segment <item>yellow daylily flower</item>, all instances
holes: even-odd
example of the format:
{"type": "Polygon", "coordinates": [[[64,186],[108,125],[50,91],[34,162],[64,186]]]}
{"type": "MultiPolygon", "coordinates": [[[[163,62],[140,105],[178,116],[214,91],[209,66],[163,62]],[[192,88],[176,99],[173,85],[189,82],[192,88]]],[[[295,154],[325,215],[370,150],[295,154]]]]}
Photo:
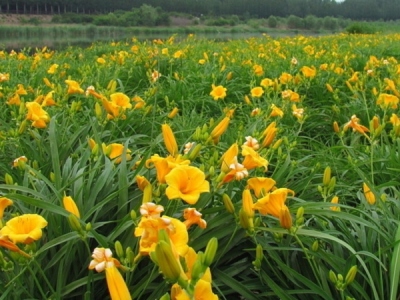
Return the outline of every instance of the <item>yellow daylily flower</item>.
{"type": "Polygon", "coordinates": [[[165,192],[169,200],[179,198],[190,204],[194,204],[199,200],[200,194],[205,192],[209,192],[210,188],[209,183],[205,178],[205,174],[199,169],[195,167],[182,165],[175,168],[170,171],[165,177],[166,182],[168,186],[165,192]]]}
{"type": "Polygon", "coordinates": [[[5,208],[13,204],[13,201],[11,199],[4,197],[0,197],[0,221],[3,217],[5,208]]]}
{"type": "Polygon", "coordinates": [[[47,222],[42,216],[35,214],[25,214],[20,216],[10,219],[6,224],[0,231],[0,235],[6,237],[15,243],[29,244],[41,238],[42,236],[42,228],[47,227],[47,222]]]}
{"type": "Polygon", "coordinates": [[[217,86],[216,87],[213,83],[212,86],[212,91],[210,93],[214,100],[224,99],[225,98],[227,94],[226,93],[227,89],[221,85],[217,86]]]}

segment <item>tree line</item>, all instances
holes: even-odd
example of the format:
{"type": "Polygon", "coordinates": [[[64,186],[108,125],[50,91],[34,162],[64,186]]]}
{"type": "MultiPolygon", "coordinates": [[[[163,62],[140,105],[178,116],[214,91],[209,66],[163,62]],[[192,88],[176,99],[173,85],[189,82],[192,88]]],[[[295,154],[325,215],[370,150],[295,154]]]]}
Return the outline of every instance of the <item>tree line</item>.
{"type": "Polygon", "coordinates": [[[134,8],[138,8],[144,4],[160,8],[166,12],[175,12],[188,14],[196,16],[209,15],[215,16],[236,15],[240,17],[263,18],[267,18],[271,16],[282,17],[287,17],[291,15],[297,16],[303,18],[310,15],[322,18],[327,16],[348,18],[355,20],[395,20],[400,18],[400,0],[346,0],[342,2],[337,2],[333,0],[220,0],[117,0],[111,1],[107,0],[0,0],[0,13],[37,14],[60,14],[70,12],[86,14],[102,14],[121,10],[128,11],[134,8]]]}

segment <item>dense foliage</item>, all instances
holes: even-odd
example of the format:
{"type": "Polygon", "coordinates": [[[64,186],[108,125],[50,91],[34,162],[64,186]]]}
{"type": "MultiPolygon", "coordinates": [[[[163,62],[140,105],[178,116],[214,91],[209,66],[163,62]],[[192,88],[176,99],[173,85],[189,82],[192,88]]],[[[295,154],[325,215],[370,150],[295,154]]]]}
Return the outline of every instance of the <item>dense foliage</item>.
{"type": "Polygon", "coordinates": [[[249,0],[245,1],[239,0],[165,0],[116,0],[112,1],[98,0],[90,0],[84,1],[78,0],[70,1],[32,0],[28,1],[20,0],[3,0],[0,6],[1,12],[24,13],[64,13],[68,12],[85,13],[106,13],[121,10],[129,11],[133,8],[138,8],[144,4],[150,5],[154,7],[158,7],[167,12],[177,12],[189,14],[199,17],[202,15],[236,15],[247,18],[251,17],[266,18],[270,16],[285,17],[292,15],[300,17],[305,17],[310,14],[319,17],[332,16],[363,20],[395,20],[399,18],[400,12],[400,2],[396,0],[347,0],[338,2],[331,0],[249,0]]]}
{"type": "Polygon", "coordinates": [[[225,299],[397,299],[400,268],[400,201],[400,117],[398,112],[400,76],[400,35],[342,35],[322,37],[289,37],[276,39],[266,35],[255,38],[218,42],[189,36],[142,42],[135,39],[114,43],[97,43],[86,49],[73,47],[60,51],[44,48],[0,53],[0,290],[4,299],[108,299],[109,293],[115,299],[165,299],[199,299],[203,296],[225,299]],[[114,297],[117,289],[125,296],[114,297]]]}

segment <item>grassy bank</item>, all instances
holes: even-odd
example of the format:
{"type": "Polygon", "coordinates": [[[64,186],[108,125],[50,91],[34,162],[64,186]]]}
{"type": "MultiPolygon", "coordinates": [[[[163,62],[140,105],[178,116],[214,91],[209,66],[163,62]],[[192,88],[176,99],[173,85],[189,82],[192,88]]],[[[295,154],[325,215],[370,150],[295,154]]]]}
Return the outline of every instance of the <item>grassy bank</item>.
{"type": "Polygon", "coordinates": [[[0,51],[0,268],[0,290],[6,299],[107,299],[119,289],[122,299],[202,299],[305,299],[396,299],[399,284],[400,196],[398,173],[400,169],[400,123],[398,114],[400,74],[400,35],[350,35],[302,36],[273,38],[269,35],[216,42],[190,34],[180,40],[175,37],[145,41],[131,39],[121,42],[95,43],[89,48],[70,47],[61,51],[45,48],[17,51],[0,51]]]}

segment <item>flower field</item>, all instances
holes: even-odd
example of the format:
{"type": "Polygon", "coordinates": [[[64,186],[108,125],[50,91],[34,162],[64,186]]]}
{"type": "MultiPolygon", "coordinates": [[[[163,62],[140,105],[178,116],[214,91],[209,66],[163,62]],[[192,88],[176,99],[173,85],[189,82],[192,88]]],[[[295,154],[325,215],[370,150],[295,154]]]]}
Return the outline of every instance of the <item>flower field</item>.
{"type": "Polygon", "coordinates": [[[72,47],[57,52],[47,48],[8,52],[0,50],[0,299],[369,299],[397,300],[400,270],[400,114],[398,110],[400,91],[400,34],[385,35],[338,35],[319,37],[272,38],[266,35],[255,38],[226,41],[215,41],[189,36],[142,42],[134,39],[125,42],[97,43],[86,49],[72,47]]]}

